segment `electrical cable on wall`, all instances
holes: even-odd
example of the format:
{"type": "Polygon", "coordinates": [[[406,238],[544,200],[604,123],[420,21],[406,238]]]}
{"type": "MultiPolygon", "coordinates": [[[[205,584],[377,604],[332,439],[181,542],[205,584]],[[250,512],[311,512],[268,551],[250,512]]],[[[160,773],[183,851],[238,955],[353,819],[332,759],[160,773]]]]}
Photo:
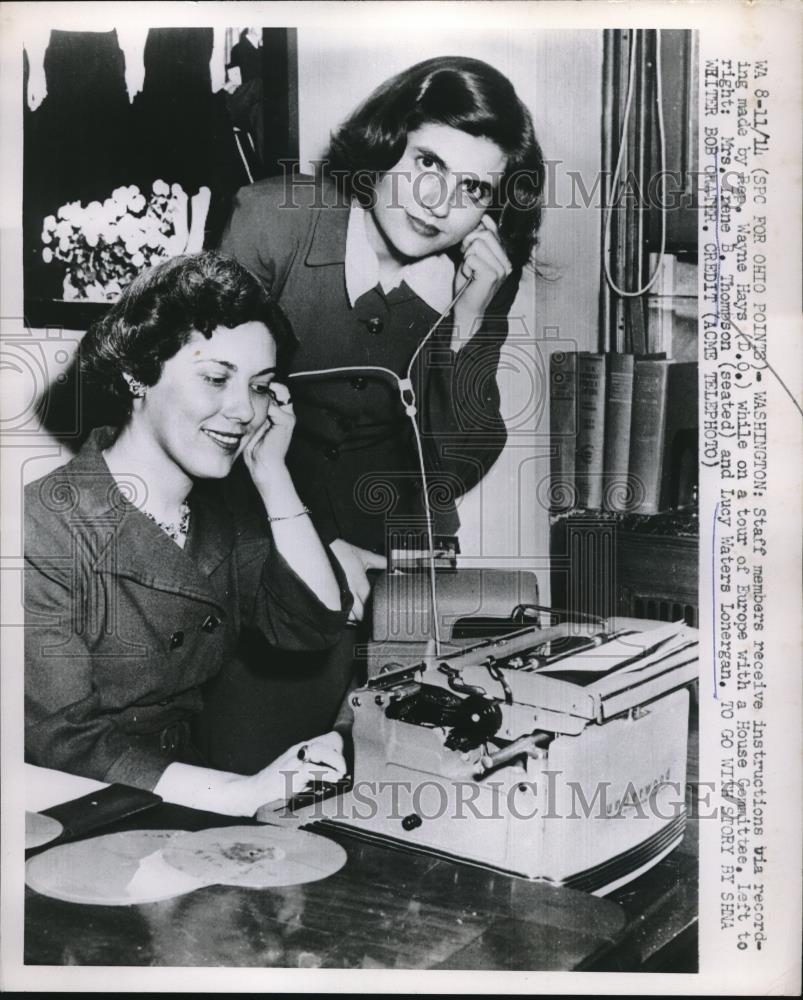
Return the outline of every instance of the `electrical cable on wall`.
{"type": "MultiPolygon", "coordinates": [[[[618,157],[611,184],[611,204],[608,205],[604,229],[603,263],[606,282],[613,292],[622,297],[638,297],[650,290],[659,275],[666,245],[666,207],[662,196],[660,207],[661,229],[660,249],[655,269],[647,282],[641,288],[631,291],[624,290],[617,285],[610,271],[610,252],[611,224],[613,208],[612,202],[615,196],[623,161],[635,82],[636,52],[638,29],[632,31],[630,49],[628,88],[625,105],[618,157]]],[[[656,56],[655,60],[656,76],[656,95],[661,191],[663,196],[665,183],[665,135],[663,115],[662,75],[661,60],[661,31],[656,29],[656,56]]],[[[640,266],[642,249],[639,244],[638,250],[640,266]]],[[[641,33],[643,40],[644,32],[642,28],[641,33]]]]}
{"type": "Polygon", "coordinates": [[[396,382],[406,415],[410,418],[413,429],[422,482],[428,545],[429,549],[428,555],[433,623],[433,635],[436,655],[440,655],[442,646],[436,592],[436,576],[433,529],[428,485],[420,432],[416,419],[416,397],[411,378],[413,366],[422,349],[441,323],[452,310],[473,280],[473,275],[463,285],[420,342],[408,364],[405,377],[401,377],[391,370],[380,366],[349,366],[303,371],[290,374],[287,379],[369,371],[389,376],[396,382]]]}

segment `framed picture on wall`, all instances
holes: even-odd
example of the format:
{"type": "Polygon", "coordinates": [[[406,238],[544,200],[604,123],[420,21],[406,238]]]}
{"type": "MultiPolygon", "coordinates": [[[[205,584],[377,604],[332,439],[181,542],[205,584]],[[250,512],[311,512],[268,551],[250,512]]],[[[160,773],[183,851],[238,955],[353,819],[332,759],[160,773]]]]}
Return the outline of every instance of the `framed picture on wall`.
{"type": "Polygon", "coordinates": [[[130,27],[105,31],[46,30],[25,42],[24,85],[23,239],[25,316],[28,325],[85,328],[141,269],[169,256],[216,245],[224,227],[233,195],[240,186],[281,171],[283,159],[297,159],[297,98],[294,29],[175,27],[134,29],[130,27]]]}

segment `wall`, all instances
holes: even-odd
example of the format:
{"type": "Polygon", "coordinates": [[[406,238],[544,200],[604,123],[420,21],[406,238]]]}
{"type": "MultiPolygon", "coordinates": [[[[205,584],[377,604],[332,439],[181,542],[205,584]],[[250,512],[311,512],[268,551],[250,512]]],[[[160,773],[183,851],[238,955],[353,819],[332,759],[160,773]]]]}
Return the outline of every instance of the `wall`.
{"type": "MultiPolygon", "coordinates": [[[[542,599],[547,599],[548,514],[537,498],[543,494],[548,468],[548,355],[555,349],[596,349],[599,282],[600,209],[579,207],[547,208],[539,253],[547,280],[529,275],[511,312],[511,331],[499,380],[510,443],[492,471],[461,504],[463,562],[491,562],[541,570],[542,599]]],[[[331,131],[378,83],[411,64],[436,55],[457,54],[483,58],[508,76],[532,113],[546,159],[552,163],[554,204],[571,205],[572,187],[566,171],[579,172],[586,190],[592,190],[600,168],[602,97],[602,33],[594,31],[509,32],[503,28],[494,33],[454,33],[448,45],[417,27],[408,34],[364,30],[356,40],[352,32],[300,28],[298,38],[299,64],[300,150],[302,166],[322,157],[331,131]]]]}

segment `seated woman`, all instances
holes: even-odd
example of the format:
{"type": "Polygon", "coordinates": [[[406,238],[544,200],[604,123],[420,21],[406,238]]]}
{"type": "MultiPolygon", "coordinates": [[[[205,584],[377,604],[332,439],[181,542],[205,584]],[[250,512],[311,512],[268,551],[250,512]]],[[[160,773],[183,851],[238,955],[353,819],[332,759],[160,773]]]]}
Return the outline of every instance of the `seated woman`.
{"type": "Polygon", "coordinates": [[[95,430],[74,460],[27,487],[25,496],[26,760],[37,765],[153,790],[168,801],[235,815],[252,815],[261,804],[293,795],[315,775],[334,781],[345,773],[340,736],[334,733],[294,747],[254,775],[242,775],[208,769],[192,740],[191,722],[202,706],[202,685],[220,671],[243,629],[257,629],[274,648],[319,650],[337,641],[352,601],[335,559],[326,554],[284,464],[294,422],[288,391],[275,380],[281,353],[292,339],[286,320],[256,279],[233,259],[205,253],[172,259],[140,275],[83,340],[81,363],[84,390],[103,393],[112,426],[95,430]],[[241,455],[250,474],[236,484],[228,472],[241,455]]]}

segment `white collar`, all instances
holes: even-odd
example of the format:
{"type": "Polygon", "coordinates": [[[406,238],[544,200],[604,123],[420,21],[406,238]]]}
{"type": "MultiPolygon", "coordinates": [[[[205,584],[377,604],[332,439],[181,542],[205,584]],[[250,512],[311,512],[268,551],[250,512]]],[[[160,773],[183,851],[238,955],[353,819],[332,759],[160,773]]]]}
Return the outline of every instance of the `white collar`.
{"type": "MultiPolygon", "coordinates": [[[[345,279],[347,295],[351,306],[366,292],[374,288],[379,281],[379,266],[376,254],[369,242],[366,231],[366,210],[356,202],[351,205],[347,232],[345,262],[345,279]]],[[[412,291],[438,313],[444,312],[451,301],[455,270],[454,265],[445,252],[422,258],[402,268],[395,288],[404,280],[412,291]]],[[[383,287],[386,292],[392,289],[383,287]]]]}

